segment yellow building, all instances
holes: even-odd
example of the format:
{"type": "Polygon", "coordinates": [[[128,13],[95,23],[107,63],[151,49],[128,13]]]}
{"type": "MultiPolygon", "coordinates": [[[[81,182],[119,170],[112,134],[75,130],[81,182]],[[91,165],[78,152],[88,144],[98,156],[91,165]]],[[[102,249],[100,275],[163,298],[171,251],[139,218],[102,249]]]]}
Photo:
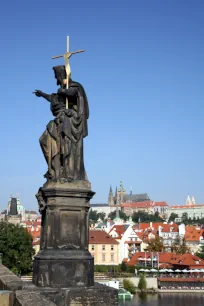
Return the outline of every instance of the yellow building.
{"type": "Polygon", "coordinates": [[[89,231],[89,251],[92,255],[94,258],[94,264],[97,265],[118,265],[119,263],[119,243],[107,233],[105,231],[101,230],[95,230],[95,229],[89,231]]]}

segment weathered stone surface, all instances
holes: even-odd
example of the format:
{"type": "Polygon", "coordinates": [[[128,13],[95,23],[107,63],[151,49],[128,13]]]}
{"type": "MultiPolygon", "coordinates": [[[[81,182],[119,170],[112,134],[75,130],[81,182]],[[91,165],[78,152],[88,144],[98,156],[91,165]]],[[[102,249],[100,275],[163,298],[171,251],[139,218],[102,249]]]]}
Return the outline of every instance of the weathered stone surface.
{"type": "Polygon", "coordinates": [[[28,292],[24,291],[20,290],[22,291],[16,291],[16,296],[14,304],[14,306],[52,306],[56,306],[56,304],[55,304],[46,298],[38,292],[28,292]]]}
{"type": "Polygon", "coordinates": [[[71,287],[94,286],[94,260],[88,250],[88,211],[90,207],[89,202],[94,193],[89,189],[90,183],[86,181],[76,181],[71,183],[47,182],[40,190],[44,203],[45,208],[42,212],[41,247],[40,251],[35,258],[33,268],[33,282],[36,286],[41,287],[66,288],[71,287]]]}
{"type": "MultiPolygon", "coordinates": [[[[5,267],[2,265],[0,265],[0,289],[5,289],[9,290],[10,300],[8,297],[8,291],[3,291],[5,294],[4,300],[9,301],[8,306],[43,306],[47,305],[52,306],[80,306],[114,306],[118,305],[118,297],[117,290],[112,288],[95,283],[95,286],[85,287],[73,287],[61,289],[62,288],[55,288],[37,287],[30,282],[23,282],[15,275],[5,267]],[[15,290],[19,287],[22,290],[15,290]]],[[[0,301],[0,306],[3,306],[3,302],[0,301]]]]}
{"type": "Polygon", "coordinates": [[[10,290],[15,291],[21,289],[23,286],[23,282],[14,274],[11,271],[1,264],[0,265],[0,289],[3,290],[10,290]]]}
{"type": "Polygon", "coordinates": [[[116,289],[112,288],[99,284],[95,283],[95,285],[91,287],[75,288],[71,287],[73,288],[62,289],[54,294],[54,292],[49,292],[45,290],[41,292],[43,294],[52,301],[58,306],[65,306],[63,305],[70,306],[114,306],[118,305],[118,292],[116,289]]]}
{"type": "Polygon", "coordinates": [[[0,291],[0,306],[13,306],[14,298],[14,293],[11,291],[0,291]]]}
{"type": "Polygon", "coordinates": [[[81,290],[78,288],[71,288],[66,290],[65,303],[65,305],[76,306],[108,306],[113,306],[118,305],[118,291],[115,289],[105,286],[97,284],[95,286],[87,288],[82,288],[81,290]]]}

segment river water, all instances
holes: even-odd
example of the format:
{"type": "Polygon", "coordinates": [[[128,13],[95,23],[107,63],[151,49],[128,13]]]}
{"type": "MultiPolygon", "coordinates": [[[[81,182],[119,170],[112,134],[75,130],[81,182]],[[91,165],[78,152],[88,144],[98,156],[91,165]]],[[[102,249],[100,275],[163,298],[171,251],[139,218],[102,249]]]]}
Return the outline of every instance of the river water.
{"type": "Polygon", "coordinates": [[[119,306],[175,306],[204,306],[204,290],[203,293],[185,293],[187,294],[181,293],[173,293],[151,294],[142,294],[137,293],[134,297],[131,302],[129,301],[123,302],[119,302],[119,306]]]}

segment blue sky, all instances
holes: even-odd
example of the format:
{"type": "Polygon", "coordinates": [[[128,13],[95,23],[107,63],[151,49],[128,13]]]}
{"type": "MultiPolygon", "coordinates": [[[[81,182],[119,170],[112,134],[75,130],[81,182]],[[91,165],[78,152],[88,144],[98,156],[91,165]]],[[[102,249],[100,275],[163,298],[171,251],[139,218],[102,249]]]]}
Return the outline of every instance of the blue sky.
{"type": "Polygon", "coordinates": [[[44,181],[43,175],[47,169],[38,140],[52,116],[47,102],[32,95],[33,89],[40,89],[49,93],[57,91],[56,82],[53,75],[52,66],[62,64],[62,58],[54,61],[50,57],[63,53],[66,47],[66,36],[69,35],[71,50],[86,49],[85,53],[73,56],[71,60],[72,78],[82,83],[86,90],[90,105],[89,136],[84,140],[86,169],[93,189],[96,193],[93,202],[106,202],[110,184],[114,188],[121,179],[127,191],[132,187],[134,193],[147,192],[152,199],[157,201],[165,200],[170,204],[183,204],[188,193],[194,195],[197,203],[204,203],[204,135],[203,131],[204,105],[204,2],[200,0],[179,0],[164,1],[160,0],[92,1],[30,1],[6,1],[1,6],[0,31],[1,37],[0,60],[1,118],[0,122],[1,138],[1,157],[0,168],[1,178],[0,209],[6,208],[10,194],[20,194],[21,202],[28,209],[37,209],[35,194],[44,181]]]}

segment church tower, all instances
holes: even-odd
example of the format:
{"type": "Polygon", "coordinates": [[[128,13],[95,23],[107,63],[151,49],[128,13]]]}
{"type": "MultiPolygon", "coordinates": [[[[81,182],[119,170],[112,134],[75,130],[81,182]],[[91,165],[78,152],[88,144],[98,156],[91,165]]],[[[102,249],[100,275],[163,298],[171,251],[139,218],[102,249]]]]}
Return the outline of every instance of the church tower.
{"type": "Polygon", "coordinates": [[[196,205],[195,197],[193,195],[192,197],[192,202],[191,200],[192,204],[192,205],[196,205]]]}
{"type": "Polygon", "coordinates": [[[110,188],[108,198],[108,205],[110,206],[114,206],[114,199],[113,195],[112,188],[110,185],[110,188]]]}
{"type": "Polygon", "coordinates": [[[123,203],[123,200],[124,196],[126,193],[125,189],[124,189],[122,181],[120,181],[120,186],[118,192],[118,202],[117,202],[119,205],[123,203]]]}
{"type": "Polygon", "coordinates": [[[188,195],[186,200],[186,204],[187,206],[191,206],[192,204],[192,202],[190,198],[190,195],[188,195]]]}

